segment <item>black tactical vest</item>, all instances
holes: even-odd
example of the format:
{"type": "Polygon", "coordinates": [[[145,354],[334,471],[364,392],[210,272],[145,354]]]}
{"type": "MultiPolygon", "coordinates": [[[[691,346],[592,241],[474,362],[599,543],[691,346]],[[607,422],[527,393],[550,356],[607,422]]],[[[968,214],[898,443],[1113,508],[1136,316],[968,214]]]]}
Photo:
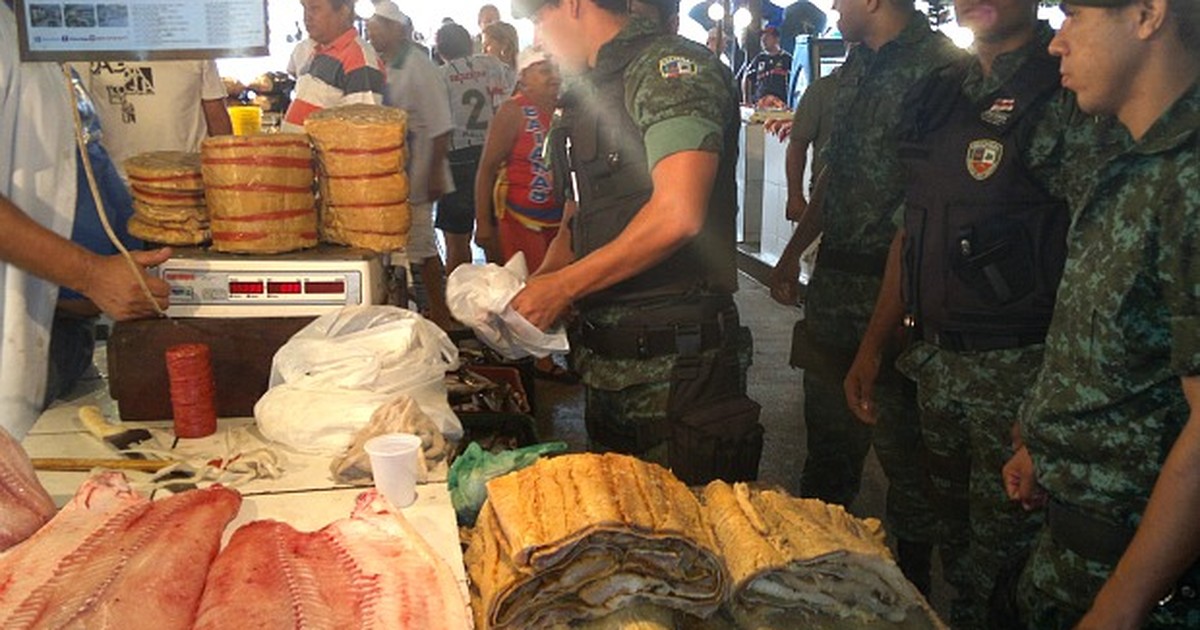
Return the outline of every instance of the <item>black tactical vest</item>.
{"type": "MultiPolygon", "coordinates": [[[[642,133],[627,110],[624,71],[657,36],[648,36],[627,43],[615,53],[623,56],[611,72],[590,71],[588,77],[598,89],[595,98],[581,99],[571,94],[564,98],[562,123],[570,147],[565,157],[575,176],[579,205],[571,223],[573,252],[578,260],[615,239],[651,197],[653,185],[642,133]]],[[[582,300],[581,306],[631,302],[667,296],[730,294],[736,290],[736,265],[734,248],[736,207],[734,169],[736,163],[737,125],[725,130],[723,154],[709,202],[707,220],[699,235],[658,265],[582,300]]],[[[556,179],[562,179],[561,170],[556,171],[556,179]]]]}
{"type": "Polygon", "coordinates": [[[908,170],[902,284],[909,324],[919,326],[924,339],[959,350],[990,350],[1041,343],[1048,327],[1066,256],[1065,237],[1070,218],[1065,202],[1050,195],[1024,167],[1022,149],[1046,103],[1059,84],[1058,61],[1044,52],[1033,55],[1007,84],[979,102],[971,102],[961,91],[966,66],[933,78],[919,92],[908,131],[901,143],[901,157],[908,170]]]}

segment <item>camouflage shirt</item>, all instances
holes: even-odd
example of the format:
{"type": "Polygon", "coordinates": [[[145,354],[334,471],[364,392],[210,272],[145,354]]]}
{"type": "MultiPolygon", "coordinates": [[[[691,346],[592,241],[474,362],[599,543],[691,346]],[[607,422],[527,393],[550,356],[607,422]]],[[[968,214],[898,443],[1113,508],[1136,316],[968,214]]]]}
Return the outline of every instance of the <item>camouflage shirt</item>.
{"type": "Polygon", "coordinates": [[[1180,377],[1200,373],[1200,170],[1200,86],[1192,86],[1137,143],[1118,125],[1095,143],[1108,153],[1098,168],[1068,193],[1074,219],[1068,237],[1068,257],[1048,338],[1043,368],[1021,415],[1023,433],[1038,472],[1039,482],[1057,499],[1102,516],[1114,515],[1128,526],[1136,526],[1163,462],[1188,418],[1189,408],[1181,389],[1180,377]]]}
{"type": "Polygon", "coordinates": [[[880,259],[879,273],[874,275],[849,274],[822,266],[820,256],[810,285],[805,307],[809,333],[839,347],[855,348],[872,313],[882,275],[882,263],[896,230],[891,220],[904,195],[904,170],[898,156],[898,132],[906,90],[924,78],[967,55],[943,35],[932,31],[924,14],[914,11],[902,32],[875,52],[863,44],[854,48],[839,72],[832,134],[824,153],[829,179],[822,209],[822,251],[837,250],[880,259]]]}
{"type": "MultiPolygon", "coordinates": [[[[597,88],[587,79],[591,72],[613,72],[627,57],[627,47],[645,45],[644,49],[625,67],[624,76],[626,110],[642,132],[650,169],[662,159],[677,152],[699,150],[720,154],[723,166],[718,172],[732,174],[731,164],[736,162],[736,130],[740,122],[737,92],[730,71],[706,48],[677,36],[655,36],[649,44],[643,40],[657,31],[652,22],[634,16],[617,35],[600,49],[594,69],[571,81],[572,89],[583,102],[589,102],[589,91],[597,88]]],[[[600,389],[619,390],[629,386],[668,380],[677,356],[671,355],[642,360],[628,359],[606,359],[580,346],[574,348],[576,364],[586,384],[600,389]]],[[[590,308],[586,316],[596,325],[616,325],[623,317],[638,312],[638,305],[622,304],[590,308]]],[[[714,186],[735,186],[730,176],[727,182],[717,181],[714,186]]],[[[734,243],[717,244],[732,250],[734,243]]]]}

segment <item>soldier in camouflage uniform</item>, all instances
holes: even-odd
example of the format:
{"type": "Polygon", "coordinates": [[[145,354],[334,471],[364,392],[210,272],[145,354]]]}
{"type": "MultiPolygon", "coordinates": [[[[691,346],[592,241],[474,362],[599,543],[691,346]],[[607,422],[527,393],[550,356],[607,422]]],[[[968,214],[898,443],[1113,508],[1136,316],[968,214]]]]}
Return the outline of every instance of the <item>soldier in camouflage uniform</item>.
{"type": "Polygon", "coordinates": [[[1076,93],[1079,108],[1091,114],[1115,114],[1112,134],[1097,141],[1104,151],[1100,165],[1080,174],[1083,184],[1068,190],[1073,219],[1068,236],[1068,256],[1048,337],[1043,367],[1020,416],[1022,445],[1003,472],[1010,493],[1031,508],[1048,500],[1047,526],[1041,531],[1018,585],[1018,601],[1025,625],[1031,628],[1194,628],[1199,627],[1200,529],[1195,521],[1200,509],[1200,320],[1200,72],[1200,6],[1193,0],[1068,0],[1067,19],[1049,50],[1062,58],[1063,85],[1076,93]]]}
{"type": "Polygon", "coordinates": [[[808,453],[801,479],[801,494],[848,505],[858,493],[863,460],[872,442],[889,481],[886,519],[889,532],[897,539],[901,569],[921,588],[927,590],[933,523],[918,454],[922,448],[913,386],[890,367],[884,367],[876,390],[877,422],[873,428],[859,422],[846,407],[842,384],[872,312],[895,227],[891,217],[903,198],[904,176],[897,152],[897,128],[901,118],[903,94],[914,84],[966,55],[946,38],[930,29],[927,18],[903,0],[880,1],[877,11],[868,11],[861,1],[838,2],[839,28],[848,41],[860,41],[839,71],[832,136],[824,153],[827,163],[810,207],[804,214],[773,275],[773,284],[796,282],[799,255],[823,229],[822,241],[805,303],[805,336],[799,348],[799,367],[804,368],[805,417],[808,453]]]}
{"type": "MultiPolygon", "coordinates": [[[[628,15],[627,0],[513,0],[514,15],[531,17],[546,45],[566,71],[576,73],[552,138],[570,138],[569,153],[557,139],[549,151],[556,168],[569,168],[577,182],[578,206],[569,213],[541,271],[514,300],[513,306],[537,326],[548,327],[573,305],[579,309],[579,331],[573,335],[574,360],[587,388],[585,420],[593,449],[622,451],[670,465],[688,482],[699,483],[716,474],[754,478],[762,440],[755,405],[745,397],[744,368],[738,357],[742,332],[731,294],[737,289],[734,250],[735,187],[734,171],[739,123],[736,93],[730,73],[707,49],[676,36],[659,33],[652,22],[628,15]],[[679,473],[707,455],[690,452],[686,440],[675,440],[676,429],[700,424],[697,414],[734,400],[725,428],[724,454],[745,457],[742,466],[691,476],[679,473]]],[[[573,178],[560,171],[555,180],[569,181],[573,178]]]]}
{"type": "Polygon", "coordinates": [[[1065,256],[1065,233],[1069,219],[1059,177],[1073,103],[1059,85],[1058,61],[1046,51],[1054,30],[1036,20],[1037,0],[988,5],[990,12],[962,0],[956,6],[957,21],[975,32],[975,57],[918,85],[910,94],[900,151],[910,173],[902,224],[894,240],[876,309],[845,383],[847,406],[864,420],[870,421],[874,383],[887,342],[903,322],[919,337],[898,361],[898,368],[917,383],[922,428],[947,581],[957,589],[949,620],[954,627],[983,628],[996,578],[1028,549],[1042,522],[1040,513],[1027,513],[1008,499],[999,473],[1010,455],[1013,421],[1041,365],[1044,338],[1065,256]],[[980,257],[962,251],[965,238],[980,257]],[[1009,255],[996,255],[1000,244],[1009,255]]]}

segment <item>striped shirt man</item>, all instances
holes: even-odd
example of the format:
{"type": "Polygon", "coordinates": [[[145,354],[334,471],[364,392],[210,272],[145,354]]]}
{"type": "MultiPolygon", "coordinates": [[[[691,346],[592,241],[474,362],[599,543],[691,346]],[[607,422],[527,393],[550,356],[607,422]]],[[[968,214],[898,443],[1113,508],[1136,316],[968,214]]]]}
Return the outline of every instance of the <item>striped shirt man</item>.
{"type": "Polygon", "coordinates": [[[327,107],[358,103],[381,104],[385,77],[384,64],[370,44],[359,37],[355,29],[349,28],[326,46],[311,40],[304,40],[294,51],[288,67],[298,75],[295,91],[295,98],[285,115],[282,129],[286,132],[302,132],[304,122],[310,114],[327,107]]]}

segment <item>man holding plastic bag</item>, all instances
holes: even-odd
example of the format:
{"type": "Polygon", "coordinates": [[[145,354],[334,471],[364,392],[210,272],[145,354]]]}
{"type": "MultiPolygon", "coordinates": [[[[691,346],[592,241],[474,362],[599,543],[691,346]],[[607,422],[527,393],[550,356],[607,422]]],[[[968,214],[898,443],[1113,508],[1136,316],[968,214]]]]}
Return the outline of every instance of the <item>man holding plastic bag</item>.
{"type": "Polygon", "coordinates": [[[513,0],[513,15],[532,19],[544,44],[566,70],[583,73],[563,102],[563,117],[549,149],[557,183],[577,181],[578,209],[565,219],[546,261],[511,303],[513,309],[540,329],[549,329],[573,306],[580,312],[573,340],[576,365],[587,387],[585,420],[592,449],[622,452],[670,465],[683,480],[698,484],[713,478],[750,479],[756,477],[762,437],[758,405],[745,396],[744,362],[738,360],[743,336],[732,294],[736,290],[734,170],[739,123],[736,92],[729,72],[705,49],[674,36],[659,34],[652,23],[629,16],[625,0],[582,0],[570,3],[541,0],[513,0]]]}

